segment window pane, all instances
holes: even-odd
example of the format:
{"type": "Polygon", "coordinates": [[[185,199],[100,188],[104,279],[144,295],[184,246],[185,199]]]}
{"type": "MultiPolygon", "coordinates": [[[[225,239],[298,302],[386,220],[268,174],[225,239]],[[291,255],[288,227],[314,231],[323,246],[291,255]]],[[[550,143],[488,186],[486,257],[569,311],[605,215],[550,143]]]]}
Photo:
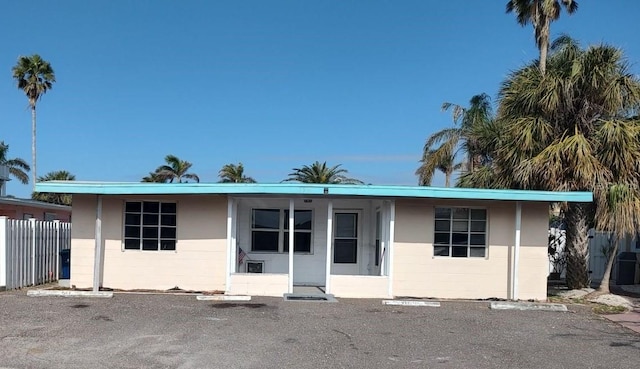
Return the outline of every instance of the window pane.
{"type": "Polygon", "coordinates": [[[157,214],[145,214],[147,213],[143,214],[143,225],[158,225],[159,215],[157,214]]]}
{"type": "Polygon", "coordinates": [[[376,240],[375,243],[375,266],[379,266],[380,258],[380,240],[376,240]]]}
{"type": "Polygon", "coordinates": [[[469,225],[467,220],[464,220],[460,221],[454,221],[453,224],[453,231],[456,232],[466,232],[468,231],[468,227],[469,225]]]}
{"type": "Polygon", "coordinates": [[[467,208],[454,208],[453,211],[453,218],[456,219],[468,219],[469,217],[469,209],[467,208]]]}
{"type": "Polygon", "coordinates": [[[453,246],[452,249],[452,257],[467,257],[467,247],[453,246]]]}
{"type": "Polygon", "coordinates": [[[440,231],[449,232],[450,230],[450,224],[451,224],[450,220],[436,220],[435,223],[435,231],[440,231]]]}
{"type": "Polygon", "coordinates": [[[161,203],[161,212],[164,214],[168,214],[170,213],[175,214],[176,212],[176,203],[161,203]]]}
{"type": "Polygon", "coordinates": [[[471,219],[474,220],[486,220],[486,209],[471,209],[471,219]]]}
{"type": "Polygon", "coordinates": [[[435,218],[438,219],[450,219],[451,215],[451,209],[449,208],[436,208],[435,211],[435,218]]]}
{"type": "Polygon", "coordinates": [[[378,212],[376,212],[376,223],[375,238],[378,239],[380,238],[381,228],[381,214],[378,210],[378,212]]]}
{"type": "Polygon", "coordinates": [[[470,244],[473,245],[486,245],[485,238],[485,234],[471,234],[470,237],[470,244]]]}
{"type": "Polygon", "coordinates": [[[449,256],[449,246],[434,246],[434,256],[449,256]]]}
{"type": "Polygon", "coordinates": [[[176,239],[176,228],[170,227],[161,227],[161,230],[160,237],[164,239],[176,239]]]}
{"type": "Polygon", "coordinates": [[[139,214],[132,214],[129,213],[125,214],[125,225],[140,225],[141,219],[141,215],[139,214]]]}
{"type": "Polygon", "coordinates": [[[140,248],[140,240],[138,239],[125,239],[124,246],[125,249],[128,250],[139,250],[140,248]]]}
{"type": "Polygon", "coordinates": [[[472,221],[471,224],[471,231],[474,232],[485,232],[486,228],[486,222],[484,221],[472,221]]]}
{"type": "Polygon", "coordinates": [[[130,238],[139,238],[140,236],[140,227],[138,226],[125,226],[125,237],[130,238]]]}
{"type": "Polygon", "coordinates": [[[278,252],[278,238],[279,234],[278,232],[260,231],[252,231],[252,251],[271,251],[278,252]]]}
{"type": "Polygon", "coordinates": [[[312,212],[308,210],[305,210],[301,211],[295,211],[295,229],[298,230],[311,230],[312,228],[312,212]]]}
{"type": "Polygon", "coordinates": [[[470,250],[470,257],[485,257],[485,252],[486,248],[484,247],[471,247],[470,250]]]}
{"type": "Polygon", "coordinates": [[[176,241],[174,240],[161,240],[161,250],[175,250],[176,248],[176,241]]]}
{"type": "Polygon", "coordinates": [[[156,239],[152,239],[148,240],[144,239],[142,243],[142,248],[143,250],[156,251],[158,250],[158,240],[156,239]]]}
{"type": "Polygon", "coordinates": [[[142,206],[141,202],[126,202],[125,205],[125,211],[128,212],[141,212],[142,206]]]}
{"type": "Polygon", "coordinates": [[[357,263],[357,240],[343,240],[334,240],[334,263],[357,263]]]}
{"type": "Polygon", "coordinates": [[[172,226],[176,226],[176,215],[172,214],[166,215],[167,214],[163,214],[161,217],[161,224],[163,225],[172,226]]]}
{"type": "Polygon", "coordinates": [[[143,202],[143,212],[146,213],[155,213],[155,214],[159,213],[160,202],[143,202]]]}
{"type": "Polygon", "coordinates": [[[280,210],[276,209],[254,209],[253,212],[252,228],[275,229],[279,229],[280,214],[280,210]]]}
{"type": "Polygon", "coordinates": [[[158,238],[158,228],[156,227],[143,227],[143,238],[151,239],[152,238],[158,238]]]}
{"type": "MultiPolygon", "coordinates": [[[[294,252],[308,253],[311,252],[311,233],[307,232],[295,232],[294,236],[294,240],[295,246],[294,252]]],[[[284,232],[283,235],[284,239],[283,242],[284,246],[283,248],[283,252],[289,252],[289,232],[284,232]]]]}
{"type": "Polygon", "coordinates": [[[434,244],[444,244],[448,245],[450,242],[450,240],[449,233],[435,233],[434,238],[434,244]]]}
{"type": "Polygon", "coordinates": [[[452,244],[457,245],[467,245],[468,243],[468,234],[466,233],[452,233],[452,244]]]}
{"type": "Polygon", "coordinates": [[[335,217],[336,219],[336,237],[357,237],[357,214],[353,213],[337,213],[335,217]]]}

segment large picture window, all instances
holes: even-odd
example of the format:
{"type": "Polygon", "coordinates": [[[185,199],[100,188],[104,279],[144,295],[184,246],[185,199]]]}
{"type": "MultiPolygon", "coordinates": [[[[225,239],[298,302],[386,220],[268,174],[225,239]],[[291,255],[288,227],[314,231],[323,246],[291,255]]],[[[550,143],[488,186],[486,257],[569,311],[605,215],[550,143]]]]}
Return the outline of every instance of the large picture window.
{"type": "Polygon", "coordinates": [[[437,207],[435,210],[434,252],[434,256],[463,257],[485,257],[487,248],[486,231],[486,209],[460,208],[451,208],[437,207]]]}
{"type": "Polygon", "coordinates": [[[124,250],[142,250],[147,251],[170,250],[176,250],[176,244],[177,226],[176,217],[176,203],[146,201],[130,202],[125,202],[124,223],[124,250]]]}
{"type": "MultiPolygon", "coordinates": [[[[251,252],[280,252],[284,253],[289,252],[289,209],[252,209],[251,252]]],[[[294,210],[294,252],[299,253],[312,253],[312,210],[294,210]]]]}

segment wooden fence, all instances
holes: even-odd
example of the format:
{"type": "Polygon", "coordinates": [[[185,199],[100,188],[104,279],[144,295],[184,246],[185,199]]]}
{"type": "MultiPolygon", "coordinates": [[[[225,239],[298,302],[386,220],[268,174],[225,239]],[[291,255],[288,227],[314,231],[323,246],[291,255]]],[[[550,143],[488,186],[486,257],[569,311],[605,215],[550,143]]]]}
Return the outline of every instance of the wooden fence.
{"type": "Polygon", "coordinates": [[[71,237],[71,223],[57,221],[21,220],[9,219],[5,217],[0,217],[0,286],[9,289],[15,289],[52,282],[59,279],[60,265],[60,250],[70,249],[71,237]]]}

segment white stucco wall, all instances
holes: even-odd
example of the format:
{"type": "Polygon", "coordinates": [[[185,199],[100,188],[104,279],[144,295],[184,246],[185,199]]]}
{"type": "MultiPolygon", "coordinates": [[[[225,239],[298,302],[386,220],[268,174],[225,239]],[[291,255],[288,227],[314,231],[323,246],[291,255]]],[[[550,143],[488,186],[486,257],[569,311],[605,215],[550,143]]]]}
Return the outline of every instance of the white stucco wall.
{"type": "MultiPolygon", "coordinates": [[[[104,260],[103,287],[122,289],[167,289],[177,287],[188,290],[224,290],[226,273],[226,236],[227,198],[220,196],[183,196],[179,197],[153,196],[138,196],[131,198],[116,196],[103,196],[102,233],[104,241],[104,260]],[[147,200],[170,201],[177,201],[177,243],[175,251],[152,251],[124,250],[122,245],[123,225],[123,208],[125,199],[133,201],[147,200]]],[[[71,264],[71,284],[79,288],[92,286],[95,240],[94,235],[96,207],[96,196],[75,195],[73,200],[73,214],[71,264]]]]}
{"type": "MultiPolygon", "coordinates": [[[[511,285],[511,269],[513,257],[513,246],[515,242],[515,202],[470,202],[425,199],[423,200],[396,200],[396,212],[394,250],[393,292],[394,296],[406,296],[448,298],[508,298],[511,285]],[[489,245],[486,258],[462,258],[434,257],[433,252],[434,222],[434,210],[435,206],[470,206],[487,208],[489,245]]],[[[522,216],[519,282],[519,299],[546,299],[548,210],[548,203],[523,203],[522,216]]]]}

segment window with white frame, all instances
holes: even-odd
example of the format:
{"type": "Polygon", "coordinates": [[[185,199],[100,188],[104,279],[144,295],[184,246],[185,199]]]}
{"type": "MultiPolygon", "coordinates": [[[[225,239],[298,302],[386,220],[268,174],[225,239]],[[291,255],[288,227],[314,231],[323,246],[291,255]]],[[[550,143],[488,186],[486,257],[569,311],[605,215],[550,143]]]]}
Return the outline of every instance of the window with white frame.
{"type": "Polygon", "coordinates": [[[437,207],[435,210],[435,217],[434,240],[433,246],[434,250],[434,256],[457,257],[485,257],[487,245],[487,213],[486,209],[447,207],[437,207]]]}
{"type": "Polygon", "coordinates": [[[176,203],[168,202],[146,201],[125,201],[124,222],[124,250],[131,250],[155,251],[164,250],[168,250],[172,251],[176,249],[177,221],[176,211],[177,209],[176,203]]]}
{"type": "MultiPolygon", "coordinates": [[[[289,252],[289,209],[252,209],[251,236],[251,252],[278,252],[282,253],[289,252]]],[[[312,253],[312,210],[294,210],[294,253],[312,253]]]]}
{"type": "Polygon", "coordinates": [[[342,212],[335,214],[334,243],[334,263],[339,264],[357,264],[358,233],[358,213],[352,213],[342,212]]]}

